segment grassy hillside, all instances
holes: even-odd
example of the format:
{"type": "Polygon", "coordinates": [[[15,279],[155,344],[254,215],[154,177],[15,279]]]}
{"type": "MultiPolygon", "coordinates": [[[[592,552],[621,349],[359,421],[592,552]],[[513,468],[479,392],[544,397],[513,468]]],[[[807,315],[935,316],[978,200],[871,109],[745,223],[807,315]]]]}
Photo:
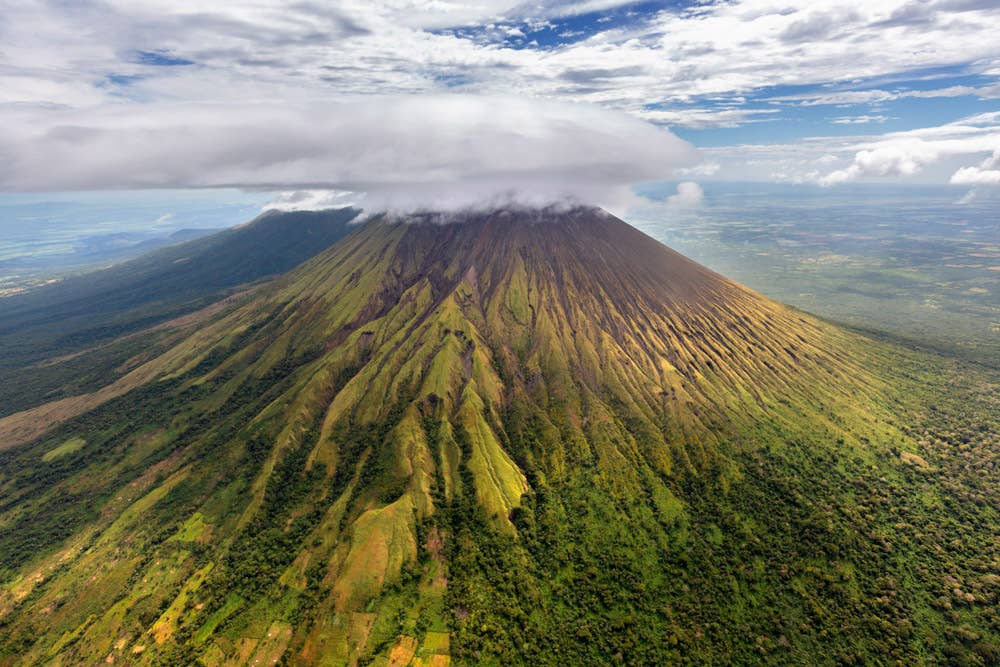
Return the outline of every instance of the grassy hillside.
{"type": "Polygon", "coordinates": [[[682,664],[772,662],[782,664],[991,663],[1000,658],[997,446],[1000,432],[995,373],[866,339],[765,299],[685,259],[601,211],[497,211],[443,224],[440,219],[373,220],[285,276],[197,318],[165,328],[163,345],[104,387],[0,418],[0,664],[275,664],[682,664]]]}
{"type": "Polygon", "coordinates": [[[33,406],[45,398],[61,397],[98,386],[115,367],[131,358],[145,344],[135,341],[122,355],[106,350],[61,368],[39,363],[49,358],[83,351],[208,306],[234,287],[285,272],[333,244],[350,230],[349,223],[360,213],[355,208],[330,211],[280,213],[273,210],[240,227],[162,249],[103,270],[87,273],[22,294],[0,299],[0,416],[33,406]]]}

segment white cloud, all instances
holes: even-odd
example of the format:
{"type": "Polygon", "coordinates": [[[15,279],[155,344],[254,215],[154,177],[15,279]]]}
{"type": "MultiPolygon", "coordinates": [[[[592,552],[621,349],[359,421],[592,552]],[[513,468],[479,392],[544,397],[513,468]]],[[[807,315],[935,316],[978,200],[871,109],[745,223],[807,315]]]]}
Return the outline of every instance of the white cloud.
{"type": "Polygon", "coordinates": [[[968,185],[1000,185],[1000,148],[996,148],[992,156],[986,159],[978,166],[971,166],[958,169],[952,176],[950,180],[951,184],[968,185]]]}
{"type": "MultiPolygon", "coordinates": [[[[718,93],[736,93],[775,85],[838,84],[950,64],[976,64],[974,69],[985,69],[1000,56],[1000,43],[990,37],[1000,15],[1000,6],[981,5],[978,11],[964,11],[938,3],[927,3],[920,9],[926,21],[904,23],[893,14],[910,3],[905,0],[882,0],[865,3],[846,3],[841,0],[775,3],[771,0],[741,0],[700,6],[685,12],[664,12],[648,29],[631,32],[617,50],[631,64],[643,63],[654,77],[654,91],[664,96],[681,98],[718,93]]],[[[571,51],[575,58],[608,56],[609,39],[591,40],[571,51]]],[[[894,93],[861,91],[867,97],[853,101],[872,102],[874,94],[890,98],[894,93]]]]}
{"type": "Polygon", "coordinates": [[[1000,85],[969,86],[965,85],[957,85],[941,88],[922,90],[907,89],[890,91],[879,89],[857,90],[849,90],[819,93],[811,93],[769,98],[773,102],[795,102],[803,106],[834,106],[875,105],[907,98],[919,98],[923,99],[974,96],[984,99],[994,99],[1000,96],[1000,85]]]}
{"type": "Polygon", "coordinates": [[[695,108],[685,109],[663,109],[641,110],[634,113],[638,116],[649,121],[662,124],[693,129],[728,128],[737,127],[743,124],[779,120],[773,115],[781,113],[780,109],[731,108],[727,109],[695,108]]]}
{"type": "MultiPolygon", "coordinates": [[[[754,0],[697,4],[682,10],[660,12],[627,29],[609,28],[574,43],[544,50],[514,49],[480,38],[491,24],[499,39],[525,27],[500,20],[505,16],[538,25],[556,17],[630,4],[624,0],[518,2],[514,0],[351,0],[287,3],[265,0],[221,4],[179,0],[109,0],[99,3],[50,3],[39,0],[20,0],[6,4],[0,30],[3,58],[0,100],[82,106],[101,102],[296,99],[348,93],[383,94],[438,92],[456,85],[477,93],[530,95],[596,103],[637,113],[655,103],[690,101],[713,95],[731,96],[775,85],[840,84],[924,68],[964,65],[971,71],[996,72],[1000,41],[992,39],[1000,9],[981,2],[975,12],[941,2],[882,0],[860,4],[833,0],[792,1],[754,0]],[[187,67],[156,67],[133,56],[149,50],[194,63],[187,67]],[[468,37],[426,28],[480,24],[468,37]],[[141,76],[124,86],[109,82],[108,75],[141,76]],[[580,82],[580,73],[600,74],[580,82]],[[809,36],[808,49],[799,39],[809,36]]],[[[932,91],[845,91],[808,103],[873,102],[905,96],[958,95],[962,86],[932,91]]],[[[655,122],[688,122],[690,127],[725,127],[761,119],[762,109],[715,112],[714,118],[665,114],[655,122]]],[[[976,88],[981,96],[998,86],[976,88]]]]}
{"type": "MultiPolygon", "coordinates": [[[[848,166],[817,177],[818,184],[830,186],[867,177],[912,176],[928,166],[949,158],[960,158],[1000,150],[1000,112],[982,114],[944,125],[889,134],[844,148],[857,150],[848,166]]],[[[991,182],[992,158],[979,167],[962,168],[952,176],[951,183],[968,184],[991,182]]]]}
{"type": "Polygon", "coordinates": [[[1000,170],[990,169],[984,169],[976,167],[963,167],[956,171],[954,175],[950,178],[950,183],[960,185],[1000,185],[1000,170]]]}
{"type": "Polygon", "coordinates": [[[666,201],[669,206],[676,208],[693,208],[699,206],[702,202],[704,198],[704,192],[701,186],[697,183],[688,181],[679,183],[677,187],[677,193],[668,197],[666,201]]]}
{"type": "Polygon", "coordinates": [[[588,105],[492,96],[427,95],[423,96],[364,96],[347,102],[297,105],[199,104],[157,105],[138,115],[128,105],[44,115],[23,114],[0,127],[0,152],[7,158],[0,166],[0,188],[11,190],[98,189],[106,188],[237,187],[290,190],[333,189],[367,193],[368,205],[462,205],[513,193],[520,199],[539,201],[570,197],[597,204],[621,195],[631,183],[670,178],[675,169],[699,162],[696,150],[667,131],[625,114],[588,105]]]}
{"type": "Polygon", "coordinates": [[[358,193],[347,191],[315,189],[311,190],[302,190],[286,191],[277,193],[274,198],[263,206],[262,210],[296,211],[303,210],[321,210],[335,208],[341,208],[351,205],[360,204],[358,193]]]}
{"type": "Polygon", "coordinates": [[[426,28],[442,28],[468,25],[503,19],[527,19],[541,17],[563,17],[604,10],[634,3],[636,0],[543,0],[527,3],[522,0],[380,0],[368,2],[371,6],[408,25],[426,28]]]}
{"type": "Polygon", "coordinates": [[[681,176],[710,176],[714,175],[720,170],[721,166],[718,162],[704,162],[693,167],[687,167],[679,168],[675,170],[676,175],[681,176]]]}
{"type": "MultiPolygon", "coordinates": [[[[342,188],[348,167],[332,158],[341,145],[321,146],[322,141],[341,141],[337,127],[327,127],[322,110],[297,115],[295,109],[342,108],[329,101],[355,95],[403,101],[404,96],[431,95],[456,90],[484,100],[514,96],[591,104],[632,114],[654,123],[699,130],[738,127],[782,118],[797,104],[878,104],[906,97],[1000,97],[1000,66],[1000,40],[993,39],[1000,5],[938,0],[874,0],[862,4],[836,0],[738,0],[695,3],[686,8],[651,13],[624,28],[611,21],[587,26],[599,31],[570,44],[533,49],[510,49],[504,40],[541,26],[555,27],[560,17],[630,4],[625,0],[471,0],[358,0],[216,3],[191,0],[104,0],[97,2],[7,1],[0,24],[0,149],[18,163],[0,159],[0,188],[41,187],[43,183],[107,184],[124,174],[117,187],[156,183],[257,183],[268,179],[283,190],[342,188]],[[935,90],[897,90],[888,83],[919,70],[956,66],[980,77],[981,85],[944,86],[935,90]],[[822,87],[823,92],[755,101],[748,93],[785,85],[822,87]],[[44,165],[30,156],[29,144],[65,161],[44,165]],[[189,149],[188,164],[163,145],[172,142],[189,149]],[[74,147],[108,150],[106,158],[76,154],[74,147]],[[141,153],[163,156],[160,164],[141,161],[141,153]],[[70,165],[84,165],[91,173],[71,173],[70,165]],[[120,144],[134,141],[132,157],[120,144]],[[441,29],[471,25],[468,31],[441,29]]],[[[879,138],[821,138],[774,146],[740,146],[708,151],[720,178],[766,178],[771,172],[790,179],[855,179],[883,172],[924,175],[944,166],[938,159],[902,156],[888,162],[879,138]],[[861,151],[875,151],[868,164],[853,164],[861,151]],[[835,155],[836,162],[817,163],[823,155],[835,155]],[[740,159],[761,161],[759,165],[736,164],[740,159]]],[[[419,144],[424,160],[403,160],[399,166],[439,177],[446,171],[433,159],[438,145],[419,144]]],[[[518,161],[512,173],[476,169],[513,187],[522,187],[521,175],[537,173],[518,161]]],[[[496,139],[501,123],[516,138],[522,118],[515,113],[483,121],[496,139]]],[[[590,181],[617,181],[618,175],[594,176],[593,156],[567,153],[583,162],[590,181]]],[[[874,109],[866,116],[842,116],[842,124],[876,123],[884,112],[874,109]]],[[[445,140],[443,164],[461,164],[461,151],[445,140]]],[[[640,150],[638,173],[647,178],[652,156],[640,150]]],[[[383,138],[366,126],[360,135],[370,141],[383,138]]],[[[403,118],[404,131],[413,128],[421,119],[403,118]]],[[[598,186],[561,183],[557,190],[598,186]]],[[[402,191],[419,186],[397,177],[402,191]]],[[[946,177],[967,163],[948,165],[946,177]]],[[[560,182],[551,172],[540,182],[560,182]]],[[[564,163],[558,173],[577,174],[564,163]]],[[[638,148],[628,134],[627,150],[638,148]]],[[[378,178],[373,189],[388,190],[378,178]]],[[[485,164],[489,156],[472,151],[485,164]]]]}
{"type": "Polygon", "coordinates": [[[898,93],[877,89],[871,90],[852,90],[818,94],[809,94],[771,98],[771,100],[779,102],[788,101],[797,102],[803,106],[817,106],[836,105],[840,106],[866,104],[877,104],[898,99],[898,93]]]}
{"type": "Polygon", "coordinates": [[[893,175],[909,176],[915,174],[925,165],[938,159],[939,155],[935,147],[922,142],[898,142],[879,146],[870,150],[863,150],[856,153],[853,163],[845,169],[834,171],[819,179],[820,184],[827,186],[855,180],[863,176],[877,176],[881,177],[893,175]]]}
{"type": "Polygon", "coordinates": [[[858,124],[883,123],[889,119],[889,117],[882,115],[861,115],[859,116],[848,116],[838,117],[832,120],[832,123],[837,124],[858,124]]]}
{"type": "Polygon", "coordinates": [[[741,144],[700,149],[706,164],[719,164],[715,177],[733,181],[776,181],[833,185],[850,181],[891,179],[899,181],[945,184],[959,168],[974,166],[984,170],[983,160],[1000,146],[1000,112],[989,112],[938,125],[875,135],[842,135],[805,137],[784,143],[741,144]]]}

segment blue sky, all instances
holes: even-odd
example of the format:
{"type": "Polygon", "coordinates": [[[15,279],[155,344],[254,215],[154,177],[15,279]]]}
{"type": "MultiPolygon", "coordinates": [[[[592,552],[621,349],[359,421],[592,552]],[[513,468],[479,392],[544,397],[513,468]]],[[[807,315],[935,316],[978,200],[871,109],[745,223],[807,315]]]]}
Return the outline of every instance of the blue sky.
{"type": "Polygon", "coordinates": [[[0,23],[0,147],[10,158],[0,166],[0,190],[15,191],[228,187],[284,192],[283,201],[340,202],[345,191],[368,193],[369,201],[401,201],[420,196],[451,201],[466,191],[477,197],[533,190],[535,199],[565,195],[602,200],[615,197],[639,181],[772,181],[837,187],[849,182],[953,184],[971,198],[1000,186],[1000,4],[993,0],[757,0],[699,1],[555,0],[401,0],[279,3],[268,0],[213,4],[186,0],[84,0],[72,3],[13,0],[0,23]]]}

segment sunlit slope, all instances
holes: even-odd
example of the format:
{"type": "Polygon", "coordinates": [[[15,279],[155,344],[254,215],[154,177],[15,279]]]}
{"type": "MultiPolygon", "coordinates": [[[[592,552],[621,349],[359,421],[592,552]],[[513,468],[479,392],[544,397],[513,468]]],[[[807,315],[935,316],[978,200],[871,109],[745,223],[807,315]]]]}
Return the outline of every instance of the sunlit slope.
{"type": "Polygon", "coordinates": [[[5,350],[0,362],[1,379],[8,380],[8,371],[49,356],[74,352],[196,309],[218,299],[222,290],[285,272],[330,246],[350,230],[350,222],[361,212],[357,209],[348,208],[316,212],[269,210],[248,223],[204,237],[160,249],[110,267],[68,277],[56,283],[0,300],[0,345],[5,350]]]}
{"type": "MultiPolygon", "coordinates": [[[[933,529],[915,537],[898,525],[937,515],[970,540],[990,541],[969,526],[995,521],[995,502],[978,502],[973,489],[959,513],[946,514],[927,439],[916,440],[907,426],[921,372],[910,357],[776,304],[678,255],[601,210],[581,208],[373,220],[281,279],[219,310],[166,351],[99,390],[0,419],[0,441],[9,446],[0,465],[1,654],[13,664],[86,664],[110,658],[122,663],[292,664],[529,664],[745,660],[770,653],[783,662],[826,656],[837,662],[897,653],[901,659],[934,658],[952,643],[975,661],[986,652],[995,621],[974,596],[958,612],[936,602],[944,576],[955,576],[926,542],[939,539],[933,529]],[[890,599],[872,614],[873,597],[890,599]]],[[[962,547],[951,566],[961,574],[971,567],[962,547]]]]}

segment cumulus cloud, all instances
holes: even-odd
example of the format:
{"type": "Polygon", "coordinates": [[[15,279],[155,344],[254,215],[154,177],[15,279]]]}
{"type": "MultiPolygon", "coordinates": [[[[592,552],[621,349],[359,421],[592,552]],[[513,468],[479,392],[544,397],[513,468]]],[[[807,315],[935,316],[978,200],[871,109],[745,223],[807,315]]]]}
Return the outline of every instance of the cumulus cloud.
{"type": "MultiPolygon", "coordinates": [[[[913,176],[928,166],[949,159],[957,159],[1000,150],[1000,112],[989,112],[939,126],[886,134],[845,148],[854,148],[856,151],[850,165],[817,177],[817,182],[825,187],[869,177],[913,176]]],[[[995,158],[989,158],[978,167],[963,167],[950,178],[953,184],[977,184],[990,183],[996,166],[995,158]]]]}
{"type": "Polygon", "coordinates": [[[881,177],[893,175],[909,176],[915,174],[925,165],[938,159],[939,154],[935,147],[922,142],[905,143],[901,142],[858,152],[855,156],[852,164],[846,168],[832,172],[819,179],[821,185],[828,186],[858,179],[863,176],[874,176],[881,177]]]}
{"type": "MultiPolygon", "coordinates": [[[[1000,112],[987,112],[966,117],[952,122],[907,130],[871,135],[810,136],[784,143],[763,143],[701,148],[706,164],[719,164],[718,173],[728,180],[762,181],[769,180],[793,183],[808,183],[829,186],[855,181],[875,181],[887,179],[917,183],[946,184],[959,169],[973,167],[980,171],[1000,168],[984,166],[984,159],[1000,147],[1000,112]]],[[[969,178],[973,172],[965,170],[959,178],[969,178]]]]}
{"type": "Polygon", "coordinates": [[[453,206],[506,196],[539,203],[568,197],[598,204],[622,196],[631,183],[670,178],[675,168],[693,165],[700,159],[694,148],[664,129],[622,113],[589,105],[493,96],[427,95],[423,96],[367,96],[341,102],[302,104],[190,104],[158,105],[137,113],[126,106],[106,106],[90,110],[14,117],[0,128],[0,188],[11,190],[236,187],[275,190],[345,190],[365,194],[368,206],[453,206]]]}
{"type": "Polygon", "coordinates": [[[964,167],[957,170],[952,176],[950,180],[951,184],[966,185],[1000,185],[1000,148],[996,148],[992,156],[983,161],[979,166],[964,167]]]}
{"type": "Polygon", "coordinates": [[[958,169],[949,181],[953,184],[964,185],[1000,185],[1000,170],[994,169],[984,169],[976,167],[966,167],[958,169]]]}
{"type": "Polygon", "coordinates": [[[669,206],[676,208],[693,208],[698,206],[703,202],[704,196],[704,192],[701,186],[697,183],[688,181],[679,183],[676,194],[669,196],[666,201],[669,206]]]}

